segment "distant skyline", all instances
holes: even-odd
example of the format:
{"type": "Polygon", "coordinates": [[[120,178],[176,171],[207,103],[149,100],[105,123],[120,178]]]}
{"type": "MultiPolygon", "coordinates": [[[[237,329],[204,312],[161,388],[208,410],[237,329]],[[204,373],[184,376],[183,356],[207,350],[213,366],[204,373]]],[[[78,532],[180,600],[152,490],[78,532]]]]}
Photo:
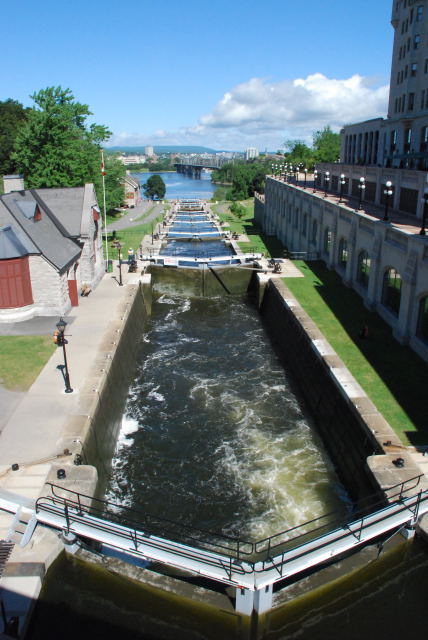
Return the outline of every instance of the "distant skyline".
{"type": "Polygon", "coordinates": [[[189,0],[184,3],[167,0],[124,5],[111,0],[74,0],[71,4],[49,0],[22,0],[18,8],[10,2],[2,6],[2,49],[4,60],[0,100],[15,99],[27,106],[34,105],[28,95],[48,86],[70,88],[76,100],[89,105],[95,122],[108,126],[114,134],[107,145],[200,145],[220,149],[244,150],[249,146],[276,151],[288,139],[301,139],[310,144],[313,132],[329,124],[337,132],[344,124],[386,115],[393,36],[390,20],[392,0],[360,0],[356,2],[306,0],[303,4],[284,0],[267,0],[262,4],[253,0],[217,0],[211,3],[189,0]]]}

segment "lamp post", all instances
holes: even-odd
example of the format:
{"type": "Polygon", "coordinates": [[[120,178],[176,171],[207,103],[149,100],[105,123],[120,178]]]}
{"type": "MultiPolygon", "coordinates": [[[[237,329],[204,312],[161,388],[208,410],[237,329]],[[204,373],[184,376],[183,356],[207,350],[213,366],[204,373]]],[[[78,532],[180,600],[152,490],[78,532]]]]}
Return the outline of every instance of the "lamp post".
{"type": "Polygon", "coordinates": [[[391,197],[393,193],[392,188],[391,190],[392,185],[392,181],[387,181],[385,184],[384,194],[385,196],[385,208],[384,212],[383,221],[389,221],[388,212],[391,197]]]}
{"type": "Polygon", "coordinates": [[[365,188],[365,178],[361,176],[358,187],[359,189],[359,199],[358,210],[360,210],[362,206],[362,201],[365,188]]]}
{"type": "Polygon", "coordinates": [[[345,175],[342,173],[340,176],[340,194],[339,203],[341,203],[343,199],[342,197],[343,193],[343,188],[345,184],[345,175]]]}
{"type": "Polygon", "coordinates": [[[119,242],[116,245],[118,249],[118,258],[119,278],[119,286],[123,286],[122,275],[122,254],[121,252],[123,244],[119,242]]]}
{"type": "Polygon", "coordinates": [[[329,186],[330,176],[330,172],[328,171],[326,171],[324,175],[324,199],[327,195],[328,188],[329,186]]]}
{"type": "Polygon", "coordinates": [[[419,232],[419,235],[426,235],[426,229],[425,229],[428,210],[428,190],[426,189],[425,188],[423,199],[424,206],[423,208],[423,212],[422,223],[421,228],[419,232]]]}
{"type": "Polygon", "coordinates": [[[307,179],[307,173],[308,171],[306,167],[305,167],[303,171],[304,173],[304,188],[306,191],[307,179]]]}
{"type": "Polygon", "coordinates": [[[316,183],[318,176],[318,171],[316,170],[314,170],[313,177],[314,184],[313,185],[313,193],[317,192],[316,191],[316,183]]]}
{"type": "Polygon", "coordinates": [[[58,332],[56,342],[58,346],[62,346],[63,350],[64,364],[65,374],[64,372],[65,386],[65,393],[69,393],[74,392],[70,385],[70,380],[66,352],[66,347],[65,345],[69,343],[65,338],[64,334],[65,328],[67,325],[66,321],[61,317],[56,325],[58,332]]]}

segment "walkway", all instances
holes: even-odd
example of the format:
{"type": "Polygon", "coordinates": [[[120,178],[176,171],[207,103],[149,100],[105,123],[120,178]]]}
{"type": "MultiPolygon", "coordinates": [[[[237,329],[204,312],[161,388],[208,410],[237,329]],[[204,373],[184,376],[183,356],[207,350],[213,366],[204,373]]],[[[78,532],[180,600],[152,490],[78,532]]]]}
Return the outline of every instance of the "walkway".
{"type": "MultiPolygon", "coordinates": [[[[306,190],[303,182],[299,180],[296,186],[295,182],[290,183],[275,176],[269,176],[279,181],[286,183],[300,190],[324,199],[335,204],[339,204],[345,209],[349,209],[353,212],[357,211],[374,219],[382,220],[385,212],[385,208],[363,200],[361,209],[358,209],[359,203],[359,198],[345,195],[341,198],[342,202],[339,202],[340,198],[339,194],[328,191],[326,195],[324,189],[317,186],[314,190],[313,181],[307,181],[306,190]]],[[[384,224],[389,224],[409,234],[419,234],[421,226],[419,221],[413,215],[402,213],[390,208],[388,212],[388,220],[384,224]]]]}
{"type": "Polygon", "coordinates": [[[109,224],[107,228],[108,232],[122,230],[134,227],[150,222],[160,215],[164,209],[165,205],[161,202],[144,201],[133,209],[129,209],[126,214],[115,222],[109,224]]]}

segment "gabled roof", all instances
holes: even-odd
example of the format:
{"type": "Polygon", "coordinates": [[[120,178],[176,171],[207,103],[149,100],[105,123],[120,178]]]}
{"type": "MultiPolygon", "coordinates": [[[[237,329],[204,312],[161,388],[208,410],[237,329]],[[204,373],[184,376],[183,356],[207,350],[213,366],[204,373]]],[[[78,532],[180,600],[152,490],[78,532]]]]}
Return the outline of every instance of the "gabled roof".
{"type": "Polygon", "coordinates": [[[33,189],[31,192],[35,199],[42,205],[46,205],[55,218],[60,222],[66,233],[69,237],[78,238],[81,234],[81,229],[83,206],[85,187],[74,187],[70,188],[53,188],[33,189]]]}
{"type": "Polygon", "coordinates": [[[60,271],[66,270],[79,256],[82,250],[76,243],[64,234],[64,230],[40,200],[38,202],[30,191],[14,192],[1,196],[1,200],[10,215],[13,229],[19,228],[21,232],[20,239],[25,235],[26,241],[22,244],[27,247],[29,241],[34,249],[26,253],[41,254],[60,271]],[[28,217],[28,212],[35,211],[37,206],[42,214],[40,220],[35,221],[34,217],[28,217]]]}
{"type": "Polygon", "coordinates": [[[20,235],[18,230],[10,225],[0,227],[0,259],[9,259],[21,257],[32,253],[32,249],[34,249],[34,245],[30,242],[24,240],[20,238],[20,235]]]}

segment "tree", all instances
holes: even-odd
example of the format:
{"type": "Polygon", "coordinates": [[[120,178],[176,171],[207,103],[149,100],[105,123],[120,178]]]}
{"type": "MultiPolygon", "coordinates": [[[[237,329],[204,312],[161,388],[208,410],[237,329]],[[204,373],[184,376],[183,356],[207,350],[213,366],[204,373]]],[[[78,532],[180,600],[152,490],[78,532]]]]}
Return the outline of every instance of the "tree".
{"type": "Polygon", "coordinates": [[[14,147],[16,137],[19,130],[26,121],[29,109],[24,109],[23,104],[11,99],[0,102],[0,175],[5,175],[16,172],[16,165],[12,158],[12,154],[14,147]]]}
{"type": "Polygon", "coordinates": [[[340,134],[334,133],[330,126],[326,126],[322,131],[316,131],[313,135],[313,144],[315,160],[317,162],[336,162],[340,155],[340,134]]]}
{"type": "Polygon", "coordinates": [[[154,174],[156,175],[151,176],[143,186],[145,197],[152,199],[156,198],[161,199],[164,197],[166,189],[165,184],[163,180],[160,175],[154,174]]]}
{"type": "Polygon", "coordinates": [[[88,182],[94,183],[99,190],[100,180],[100,144],[109,138],[112,133],[102,125],[93,124],[87,127],[85,121],[91,113],[88,106],[75,101],[70,89],[64,90],[60,87],[49,87],[30,96],[36,104],[29,112],[26,122],[20,129],[16,138],[13,159],[19,172],[24,174],[26,186],[31,188],[48,187],[67,187],[80,186],[88,182]]]}
{"type": "MultiPolygon", "coordinates": [[[[105,181],[106,203],[106,212],[119,208],[123,204],[124,198],[124,189],[122,180],[126,174],[126,168],[118,159],[111,154],[105,154],[104,158],[105,166],[105,181]]],[[[97,193],[102,193],[102,177],[99,171],[99,174],[94,182],[97,193]]],[[[99,203],[103,203],[102,199],[99,198],[99,203]]]]}

